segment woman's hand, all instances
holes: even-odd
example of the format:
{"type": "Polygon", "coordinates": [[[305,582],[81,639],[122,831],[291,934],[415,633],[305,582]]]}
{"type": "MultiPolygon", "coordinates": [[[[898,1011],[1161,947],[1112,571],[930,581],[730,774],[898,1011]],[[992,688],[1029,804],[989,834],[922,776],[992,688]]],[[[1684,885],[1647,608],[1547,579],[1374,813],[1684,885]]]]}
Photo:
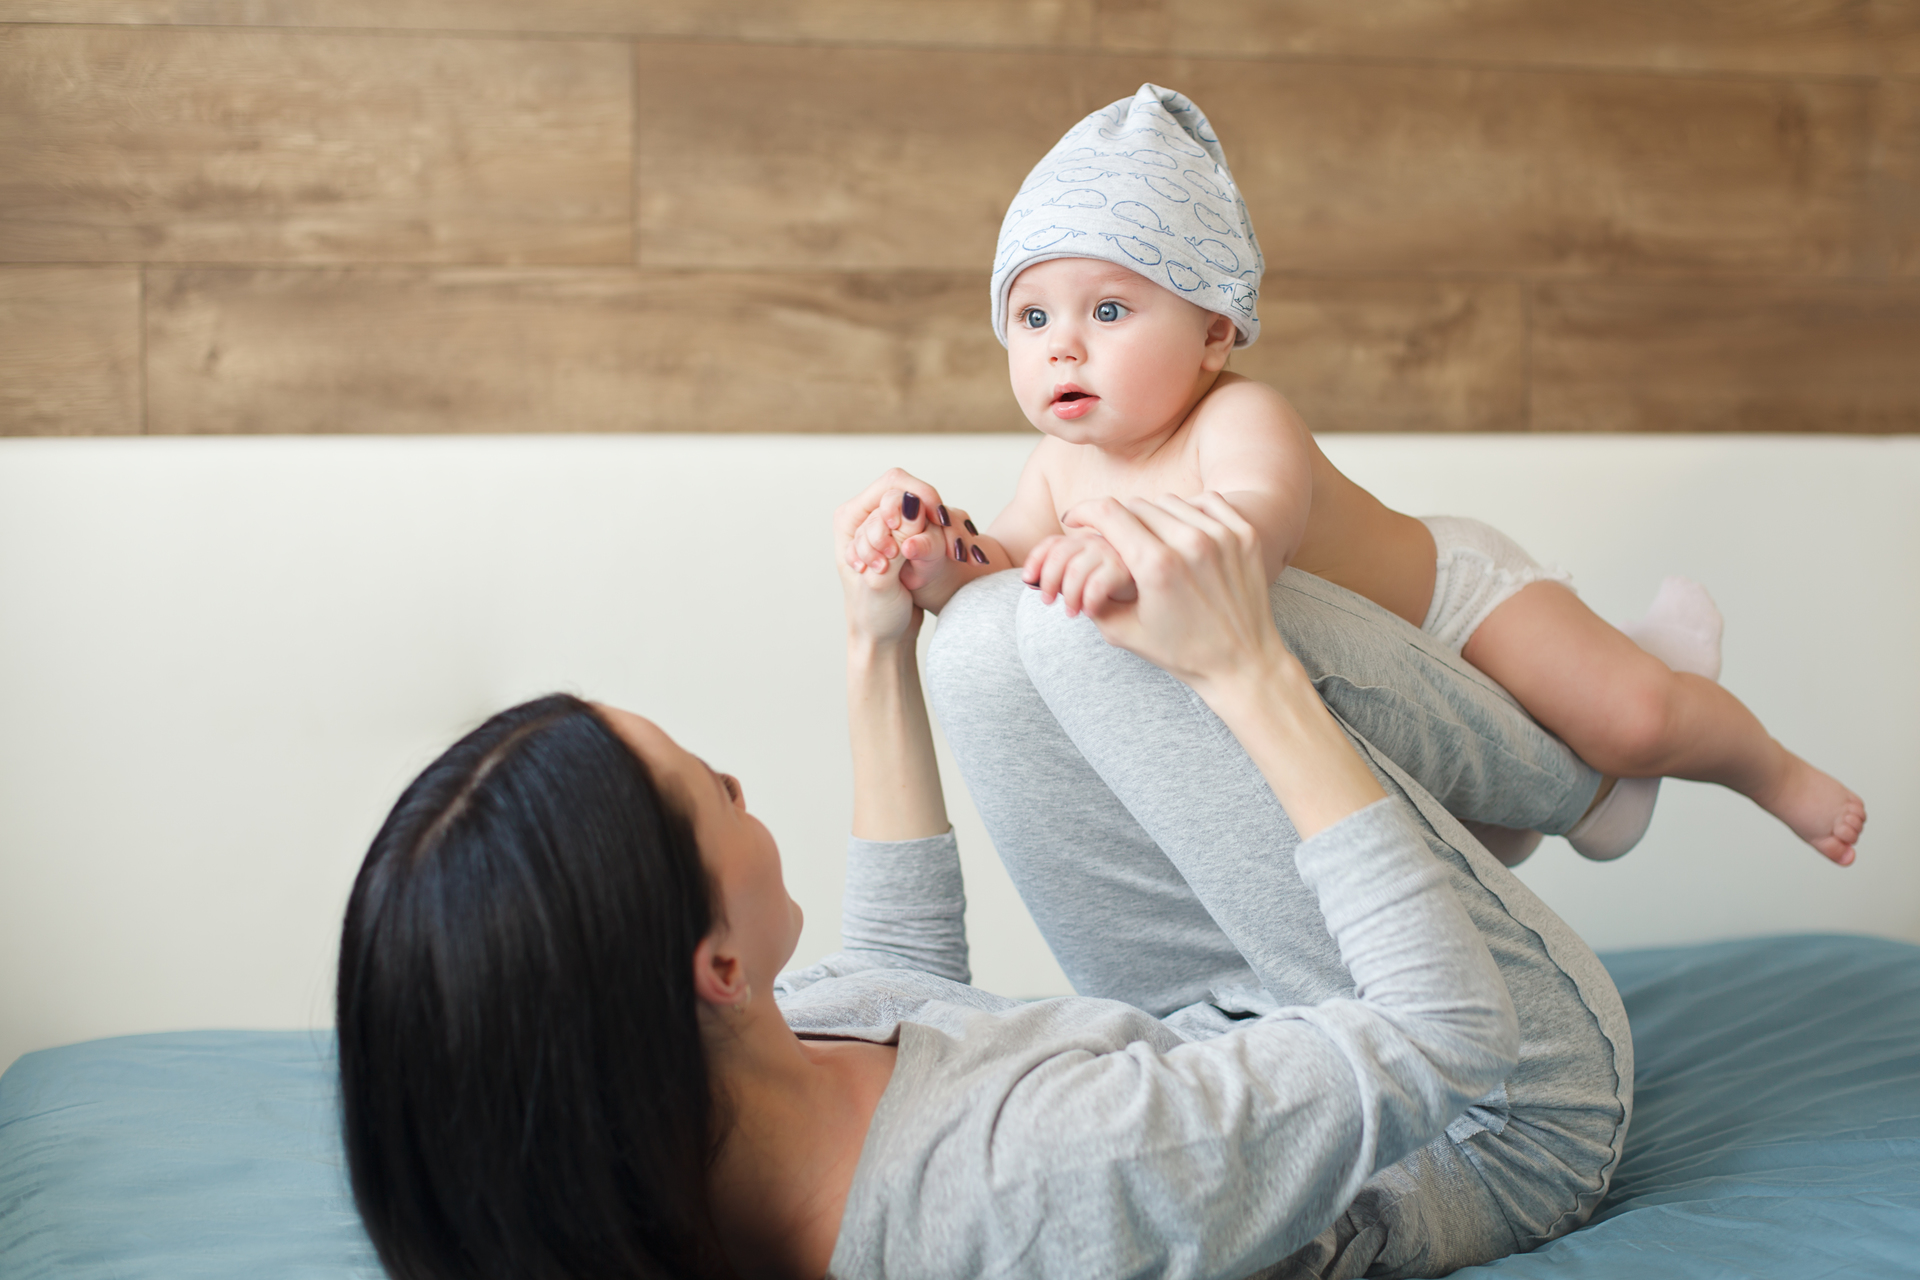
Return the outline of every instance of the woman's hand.
{"type": "MultiPolygon", "coordinates": [[[[910,647],[917,636],[924,615],[901,580],[902,568],[910,562],[901,556],[867,558],[855,552],[856,539],[890,497],[898,521],[902,478],[912,479],[897,471],[884,474],[864,491],[836,509],[834,521],[836,562],[842,587],[850,640],[884,646],[904,643],[910,647]]],[[[918,523],[925,518],[924,510],[916,513],[918,523]]]]}
{"type": "Polygon", "coordinates": [[[1098,533],[1116,551],[1137,587],[1138,600],[1130,604],[1111,603],[1092,618],[1107,640],[1156,664],[1208,697],[1209,687],[1238,679],[1263,679],[1296,664],[1273,625],[1259,533],[1222,496],[1211,491],[1191,500],[1168,496],[1158,500],[1105,498],[1080,505],[1068,514],[1068,524],[1098,533]]]}
{"type": "Polygon", "coordinates": [[[902,580],[908,556],[874,554],[883,543],[898,549],[897,535],[907,543],[926,536],[928,498],[902,483],[919,484],[903,472],[891,471],[835,511],[836,558],[848,624],[847,675],[854,786],[853,834],[864,839],[884,841],[919,839],[949,830],[930,726],[919,681],[915,643],[925,614],[902,580]],[[904,514],[902,496],[914,492],[919,510],[904,514]],[[856,539],[864,530],[873,540],[857,555],[856,539]]]}
{"type": "Polygon", "coordinates": [[[1104,499],[1074,510],[1072,523],[1094,530],[1111,543],[1132,575],[1139,594],[1136,603],[1109,606],[1092,619],[1107,641],[1147,659],[1191,686],[1237,737],[1305,839],[1384,797],[1384,792],[1274,628],[1259,534],[1223,497],[1210,491],[1191,501],[1173,497],[1153,501],[1104,499]]]}
{"type": "Polygon", "coordinates": [[[842,558],[860,573],[884,573],[898,560],[899,579],[922,609],[937,614],[959,588],[978,576],[1010,567],[1011,559],[994,538],[981,534],[963,509],[946,507],[934,486],[894,467],[842,510],[859,513],[851,539],[842,547],[842,558]]]}

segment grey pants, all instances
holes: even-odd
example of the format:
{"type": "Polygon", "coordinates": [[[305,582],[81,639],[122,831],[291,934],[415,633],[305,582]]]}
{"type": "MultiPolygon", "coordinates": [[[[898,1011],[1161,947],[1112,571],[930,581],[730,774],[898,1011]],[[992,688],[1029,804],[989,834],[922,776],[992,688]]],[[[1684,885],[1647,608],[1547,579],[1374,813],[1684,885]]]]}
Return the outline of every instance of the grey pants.
{"type": "MultiPolygon", "coordinates": [[[[1298,835],[1240,744],[1190,689],[1150,664],[1106,643],[1088,620],[1069,620],[1007,573],[979,580],[954,597],[940,617],[926,671],[933,704],[1001,859],[1077,992],[1124,1000],[1160,1016],[1209,1004],[1232,1012],[1352,995],[1351,980],[1291,857],[1298,835]]],[[[1410,808],[1505,975],[1520,1016],[1523,1047],[1513,1075],[1430,1146],[1376,1176],[1346,1213],[1273,1275],[1435,1275],[1539,1245],[1583,1223],[1604,1195],[1621,1150],[1631,1106],[1632,1044],[1613,983],[1585,943],[1467,834],[1454,816],[1511,827],[1564,832],[1587,809],[1600,779],[1482,675],[1414,628],[1350,592],[1290,569],[1270,593],[1279,630],[1388,790],[1410,808]]]]}

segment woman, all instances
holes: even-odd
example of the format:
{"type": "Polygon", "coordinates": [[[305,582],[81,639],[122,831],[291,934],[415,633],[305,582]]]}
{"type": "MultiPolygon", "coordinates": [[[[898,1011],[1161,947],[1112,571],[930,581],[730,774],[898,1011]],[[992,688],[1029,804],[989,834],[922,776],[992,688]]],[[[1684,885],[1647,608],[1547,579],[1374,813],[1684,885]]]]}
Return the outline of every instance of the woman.
{"type": "Polygon", "coordinates": [[[1421,1148],[1512,1068],[1518,1049],[1514,1014],[1499,972],[1410,816],[1382,790],[1273,628],[1254,532],[1212,495],[1199,503],[1131,504],[1130,527],[1110,530],[1143,588],[1138,608],[1112,624],[1112,638],[1183,680],[1234,735],[1300,836],[1292,857],[1349,969],[1349,995],[1275,1011],[1195,1043],[1127,1004],[1081,997],[1023,1005],[968,988],[960,885],[913,654],[920,617],[895,577],[845,572],[856,805],[847,881],[846,952],[773,988],[800,932],[771,838],[746,809],[742,791],[640,717],[553,697],[503,713],[451,749],[408,788],[374,842],[350,900],[339,963],[339,1032],[347,1148],[356,1201],[394,1276],[805,1275],[1243,1275],[1277,1263],[1324,1232],[1376,1171],[1421,1148]]]}

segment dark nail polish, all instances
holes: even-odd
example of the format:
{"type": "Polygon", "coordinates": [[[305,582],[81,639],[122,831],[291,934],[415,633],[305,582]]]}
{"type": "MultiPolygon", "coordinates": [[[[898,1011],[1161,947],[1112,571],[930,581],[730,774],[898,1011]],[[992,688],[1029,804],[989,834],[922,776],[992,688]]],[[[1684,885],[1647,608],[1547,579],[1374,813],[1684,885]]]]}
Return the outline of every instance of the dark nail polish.
{"type": "Polygon", "coordinates": [[[974,559],[978,564],[985,565],[990,563],[988,557],[977,544],[971,548],[971,553],[974,559]]]}
{"type": "Polygon", "coordinates": [[[954,557],[957,561],[964,562],[967,558],[966,547],[962,540],[956,539],[954,547],[954,557]]]}
{"type": "Polygon", "coordinates": [[[943,504],[936,507],[939,523],[944,527],[951,526],[951,521],[947,508],[943,504]]]}
{"type": "Polygon", "coordinates": [[[973,534],[977,537],[979,532],[973,521],[969,518],[963,521],[963,524],[969,533],[973,534]]]}
{"type": "Polygon", "coordinates": [[[908,520],[916,519],[920,513],[921,501],[917,494],[909,493],[904,494],[901,504],[901,509],[903,517],[908,520]]]}
{"type": "Polygon", "coordinates": [[[1024,582],[1028,588],[1038,590],[1040,586],[1039,582],[1035,581],[1024,582]]]}

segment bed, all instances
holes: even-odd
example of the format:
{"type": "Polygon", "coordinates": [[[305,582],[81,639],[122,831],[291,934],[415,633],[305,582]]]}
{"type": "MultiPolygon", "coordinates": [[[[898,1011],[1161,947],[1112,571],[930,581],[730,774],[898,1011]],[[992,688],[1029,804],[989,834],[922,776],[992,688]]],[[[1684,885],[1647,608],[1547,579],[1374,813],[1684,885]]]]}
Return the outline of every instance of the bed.
{"type": "MultiPolygon", "coordinates": [[[[0,1278],[380,1276],[341,1183],[326,1032],[256,1030],[325,1024],[342,906],[367,841],[401,786],[461,728],[520,698],[564,687],[643,710],[750,780],[809,921],[796,960],[821,956],[837,937],[847,778],[840,621],[824,519],[850,483],[895,463],[934,478],[982,515],[1006,500],[1032,441],[1027,436],[297,437],[0,441],[0,1059],[0,1218],[0,1278]],[[712,519],[717,476],[732,510],[788,513],[790,530],[769,542],[759,521],[712,519]],[[711,542],[704,556],[665,554],[697,526],[711,542]],[[714,566],[763,564],[752,592],[714,566]]],[[[1592,1225],[1545,1250],[1486,1268],[1525,1276],[1920,1275],[1920,947],[1830,935],[1696,946],[1705,939],[1841,930],[1920,942],[1920,788],[1920,669],[1909,653],[1920,621],[1920,569],[1920,438],[1342,436],[1322,441],[1339,465],[1400,509],[1474,513],[1569,570],[1603,616],[1631,617],[1667,571],[1707,581],[1729,620],[1726,678],[1775,733],[1867,795],[1874,819],[1858,865],[1838,872],[1753,807],[1720,789],[1670,782],[1644,846],[1619,863],[1591,864],[1550,840],[1519,877],[1613,963],[1638,1030],[1639,1108],[1615,1192],[1592,1225]],[[1847,609],[1836,619],[1781,582],[1809,584],[1847,609]]],[[[1067,989],[954,773],[947,794],[964,854],[976,979],[990,989],[1031,997],[1067,989]]]]}
{"type": "MultiPolygon", "coordinates": [[[[1632,1018],[1638,1062],[1636,1115],[1613,1191],[1589,1225],[1537,1252],[1454,1274],[1523,1277],[1883,1277],[1920,1273],[1920,946],[1850,935],[1779,937],[1613,953],[1606,957],[1632,1018]]],[[[335,1113],[331,1038],[324,1032],[207,1031],[110,1038],[25,1055],[0,1080],[0,1272],[10,1280],[131,1280],[379,1277],[382,1273],[346,1195],[335,1113]]]]}

